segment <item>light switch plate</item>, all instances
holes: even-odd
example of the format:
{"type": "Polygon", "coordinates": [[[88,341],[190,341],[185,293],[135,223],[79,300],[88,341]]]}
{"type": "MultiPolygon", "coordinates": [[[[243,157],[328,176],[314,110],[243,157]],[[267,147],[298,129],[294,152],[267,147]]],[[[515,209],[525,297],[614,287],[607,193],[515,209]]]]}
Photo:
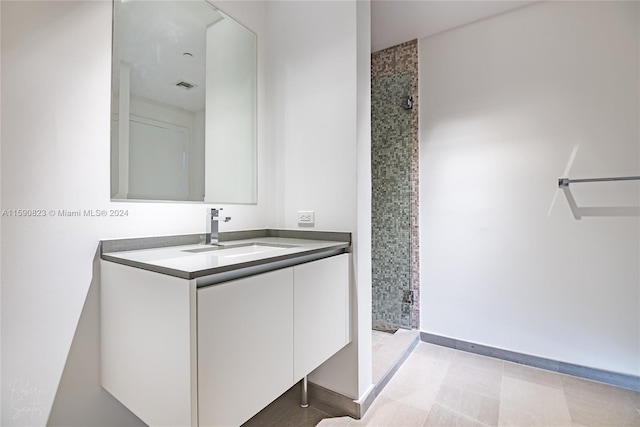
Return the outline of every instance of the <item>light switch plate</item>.
{"type": "Polygon", "coordinates": [[[298,211],[298,224],[309,226],[314,224],[315,216],[315,215],[314,211],[298,211]]]}

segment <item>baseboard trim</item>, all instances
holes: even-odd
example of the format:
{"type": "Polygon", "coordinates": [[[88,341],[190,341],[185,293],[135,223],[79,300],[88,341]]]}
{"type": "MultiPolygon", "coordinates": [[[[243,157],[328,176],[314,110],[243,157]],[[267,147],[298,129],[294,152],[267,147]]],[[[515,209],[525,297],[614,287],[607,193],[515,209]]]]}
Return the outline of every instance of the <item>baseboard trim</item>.
{"type": "Polygon", "coordinates": [[[345,416],[356,418],[359,411],[357,402],[350,398],[341,394],[325,388],[314,383],[308,381],[308,400],[310,405],[324,412],[336,417],[345,416]]]}
{"type": "Polygon", "coordinates": [[[359,401],[358,416],[357,418],[360,420],[369,409],[375,400],[377,396],[375,389],[375,385],[372,384],[363,398],[359,401]]]}
{"type": "Polygon", "coordinates": [[[600,382],[636,391],[640,391],[640,377],[588,367],[526,354],[516,352],[437,335],[421,331],[420,336],[421,341],[472,353],[496,358],[516,363],[591,380],[600,382]]]}
{"type": "Polygon", "coordinates": [[[353,418],[360,419],[363,417],[377,397],[409,356],[418,344],[421,338],[420,334],[416,334],[415,339],[412,340],[400,356],[378,382],[369,389],[365,396],[358,400],[354,400],[348,397],[320,386],[311,382],[308,383],[309,401],[311,405],[333,416],[349,416],[353,418]]]}

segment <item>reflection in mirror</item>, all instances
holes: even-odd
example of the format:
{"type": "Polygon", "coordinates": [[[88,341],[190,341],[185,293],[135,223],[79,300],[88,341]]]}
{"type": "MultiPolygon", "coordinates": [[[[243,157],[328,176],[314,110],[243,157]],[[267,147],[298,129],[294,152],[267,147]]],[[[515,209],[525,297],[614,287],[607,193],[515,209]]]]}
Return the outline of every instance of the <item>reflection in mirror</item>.
{"type": "Polygon", "coordinates": [[[111,151],[111,199],[194,201],[222,203],[256,203],[256,35],[204,0],[179,1],[114,0],[111,151]]]}

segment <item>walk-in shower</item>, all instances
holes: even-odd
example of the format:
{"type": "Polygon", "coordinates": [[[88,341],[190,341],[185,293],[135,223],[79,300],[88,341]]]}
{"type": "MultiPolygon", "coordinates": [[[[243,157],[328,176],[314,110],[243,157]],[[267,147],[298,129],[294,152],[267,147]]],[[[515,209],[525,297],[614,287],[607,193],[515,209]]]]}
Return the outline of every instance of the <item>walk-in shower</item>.
{"type": "Polygon", "coordinates": [[[372,82],[371,95],[372,111],[372,320],[374,329],[393,332],[399,328],[417,328],[419,319],[418,242],[418,163],[417,40],[399,45],[372,54],[372,82]]]}

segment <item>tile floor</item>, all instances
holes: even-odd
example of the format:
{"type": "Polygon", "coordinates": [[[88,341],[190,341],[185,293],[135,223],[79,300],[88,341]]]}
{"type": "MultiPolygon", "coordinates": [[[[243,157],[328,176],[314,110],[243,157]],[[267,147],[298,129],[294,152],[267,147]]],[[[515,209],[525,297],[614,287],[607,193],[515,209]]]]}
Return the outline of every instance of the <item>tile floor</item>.
{"type": "Polygon", "coordinates": [[[346,417],[334,417],[312,406],[306,409],[298,408],[298,394],[290,391],[249,421],[245,426],[345,427],[374,426],[394,427],[425,426],[524,426],[579,427],[604,426],[610,427],[640,426],[640,393],[564,375],[421,342],[387,385],[361,421],[346,417]]]}

